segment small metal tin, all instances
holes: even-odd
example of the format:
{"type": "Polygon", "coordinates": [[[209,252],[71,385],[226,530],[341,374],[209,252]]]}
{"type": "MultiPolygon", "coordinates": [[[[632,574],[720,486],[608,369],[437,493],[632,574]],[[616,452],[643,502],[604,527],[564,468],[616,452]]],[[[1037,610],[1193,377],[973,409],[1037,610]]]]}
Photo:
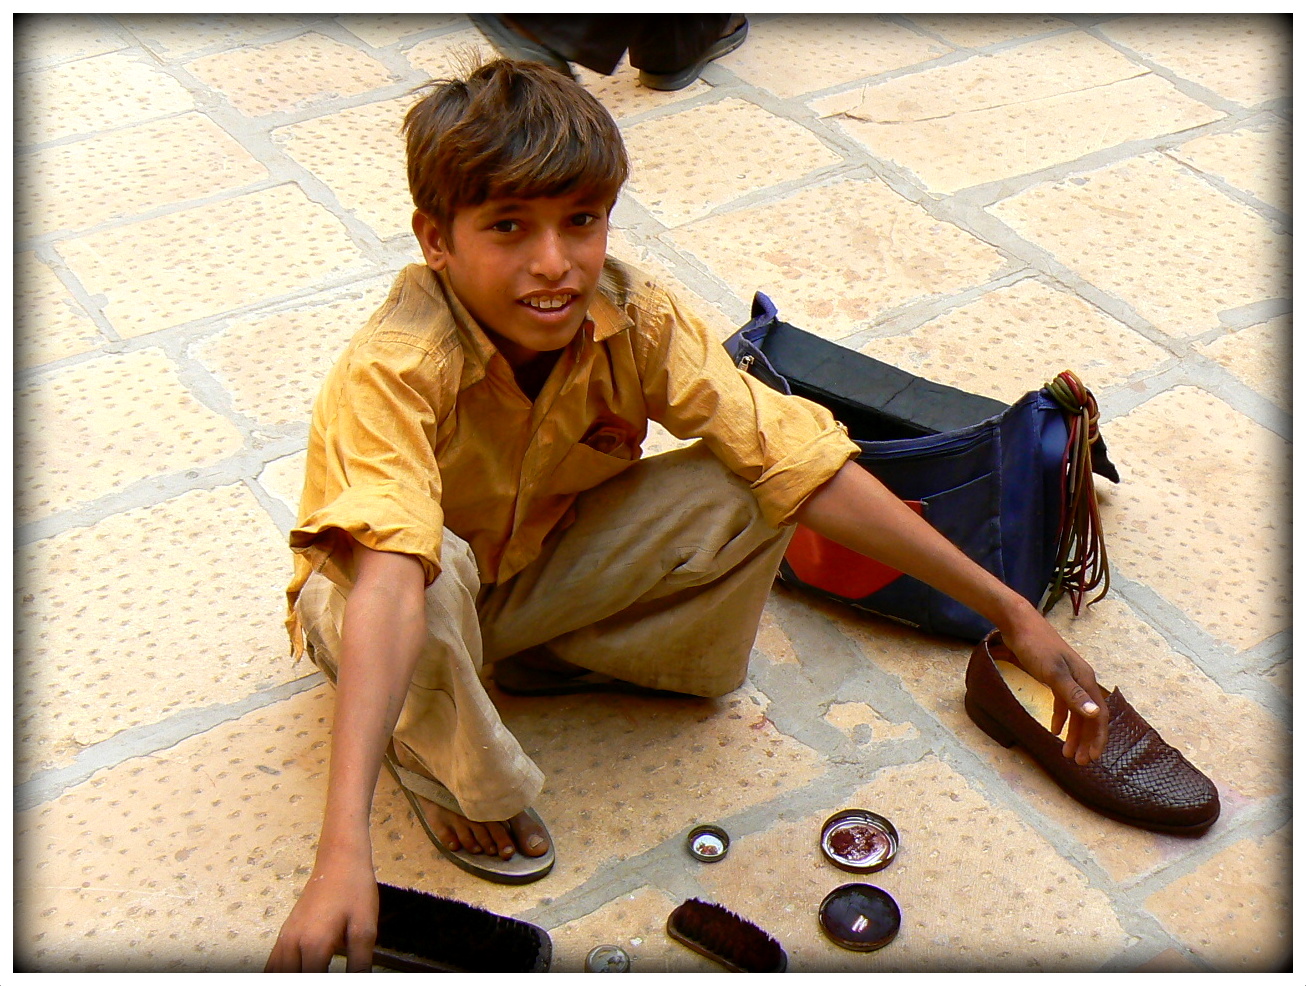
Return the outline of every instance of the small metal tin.
{"type": "Polygon", "coordinates": [[[870,873],[883,869],[894,859],[899,847],[899,836],[892,823],[882,816],[864,809],[847,809],[830,816],[823,825],[820,838],[821,849],[826,858],[837,867],[853,873],[870,873]]]}
{"type": "Polygon", "coordinates": [[[897,935],[901,921],[901,912],[894,898],[881,888],[867,884],[853,883],[838,887],[825,898],[820,907],[819,920],[822,930],[831,941],[843,948],[856,951],[874,951],[887,945],[897,935]]]}
{"type": "Polygon", "coordinates": [[[686,843],[689,853],[696,859],[705,863],[716,862],[725,857],[729,849],[730,839],[724,829],[712,824],[704,824],[696,827],[690,831],[686,843]]]}
{"type": "Polygon", "coordinates": [[[630,968],[630,958],[623,948],[616,945],[603,944],[595,947],[588,953],[585,962],[585,968],[587,972],[628,972],[630,968]]]}

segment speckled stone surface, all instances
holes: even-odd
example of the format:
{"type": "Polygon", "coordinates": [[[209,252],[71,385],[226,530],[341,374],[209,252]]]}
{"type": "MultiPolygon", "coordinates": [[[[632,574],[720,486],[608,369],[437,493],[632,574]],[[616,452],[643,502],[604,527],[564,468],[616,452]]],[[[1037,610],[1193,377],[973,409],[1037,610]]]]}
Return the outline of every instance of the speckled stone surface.
{"type": "Polygon", "coordinates": [[[306,34],[282,42],[213,55],[193,61],[188,66],[189,71],[220,93],[241,113],[252,116],[306,109],[329,98],[357,95],[396,80],[379,62],[353,48],[318,34],[306,34]]]}
{"type": "MultiPolygon", "coordinates": [[[[526,919],[552,933],[556,970],[578,972],[593,945],[621,944],[639,971],[720,971],[665,935],[666,915],[689,896],[724,903],[781,940],[795,971],[1253,971],[1283,968],[1290,954],[1291,668],[1288,464],[1291,456],[1288,19],[1259,15],[1044,15],[752,15],[748,41],[678,93],[643,90],[626,62],[611,76],[577,73],[623,128],[635,172],[614,213],[610,250],[662,280],[722,338],[744,321],[759,288],[792,324],[930,378],[1009,401],[1069,366],[1093,388],[1122,485],[1097,484],[1113,577],[1108,597],[1076,618],[1063,601],[1051,617],[1064,636],[1220,789],[1222,817],[1200,840],[1158,835],[1104,819],[1067,797],[1023,752],[994,744],[963,711],[967,643],[925,636],[779,585],[766,601],[745,686],[719,700],[491,695],[547,778],[537,805],[558,847],[554,873],[522,888],[468,876],[437,853],[388,774],[377,783],[370,821],[377,877],[526,919]],[[852,805],[886,813],[903,835],[899,858],[873,878],[901,903],[903,931],[880,953],[843,952],[820,935],[814,914],[826,891],[854,879],[817,855],[820,822],[852,805]],[[708,820],[732,834],[729,856],[706,866],[684,851],[688,829],[708,820]]],[[[20,14],[15,16],[14,949],[16,969],[67,971],[258,971],[313,866],[329,767],[333,694],[309,662],[291,663],[282,621],[311,404],[326,370],[416,251],[398,126],[415,90],[492,50],[463,14],[20,14]]],[[[654,424],[645,455],[684,444],[654,424]]]]}
{"type": "Polygon", "coordinates": [[[323,380],[349,341],[384,302],[392,285],[389,276],[358,282],[327,297],[313,296],[300,304],[274,314],[241,319],[194,347],[193,353],[229,391],[235,408],[264,425],[288,425],[306,420],[323,380]]]}
{"type": "Polygon", "coordinates": [[[747,687],[721,700],[644,700],[616,703],[601,695],[549,700],[503,697],[499,702],[505,721],[548,777],[538,808],[547,819],[561,855],[551,879],[534,892],[556,894],[592,878],[598,870],[650,851],[699,822],[725,818],[775,798],[818,777],[824,767],[818,754],[779,730],[767,715],[767,697],[747,687]]]}
{"type": "Polygon", "coordinates": [[[755,105],[738,99],[728,98],[631,127],[624,135],[633,164],[627,192],[667,226],[675,227],[708,214],[713,208],[753,192],[785,182],[839,162],[840,158],[803,127],[769,113],[755,105]],[[764,145],[758,146],[760,133],[768,134],[764,145]]]}
{"type": "Polygon", "coordinates": [[[781,97],[791,97],[926,62],[946,54],[950,48],[886,18],[868,14],[819,15],[797,15],[760,21],[750,26],[750,40],[720,62],[748,83],[781,97]]]}
{"type": "Polygon", "coordinates": [[[1146,74],[1108,46],[1073,33],[1043,40],[817,101],[814,106],[823,117],[834,117],[847,132],[871,151],[912,171],[931,191],[946,192],[1030,173],[1129,141],[1177,132],[1219,119],[1221,114],[1189,98],[1163,80],[1146,74]]]}
{"type": "Polygon", "coordinates": [[[424,32],[447,29],[454,26],[461,26],[466,23],[459,15],[421,13],[417,14],[348,14],[339,16],[336,21],[374,48],[382,48],[424,32]]]}
{"type": "Polygon", "coordinates": [[[1291,367],[1284,358],[1291,341],[1291,316],[1283,315],[1260,324],[1222,335],[1210,342],[1195,347],[1200,351],[1232,372],[1240,381],[1285,409],[1291,409],[1292,385],[1291,367]]]}
{"type": "Polygon", "coordinates": [[[931,295],[955,291],[988,278],[1002,269],[1005,259],[990,246],[899,197],[881,181],[871,179],[843,181],[807,189],[772,204],[748,208],[692,224],[668,236],[675,245],[702,261],[731,286],[739,300],[749,300],[760,289],[776,303],[785,319],[825,338],[840,339],[895,308],[931,295]]]}
{"type": "Polygon", "coordinates": [[[105,295],[104,313],[122,337],[136,336],[272,298],[365,269],[365,261],[340,220],[309,199],[294,185],[280,186],[69,241],[62,248],[65,260],[91,292],[105,295]],[[224,257],[222,277],[216,279],[208,257],[216,250],[224,257]],[[205,228],[204,249],[199,251],[194,229],[205,228]]]}
{"type": "Polygon", "coordinates": [[[414,98],[407,96],[319,117],[274,132],[273,139],[298,163],[315,173],[330,187],[342,206],[384,239],[411,231],[413,205],[406,178],[402,122],[414,98]]]}
{"type": "Polygon", "coordinates": [[[193,96],[171,76],[137,56],[119,52],[66,62],[43,70],[21,73],[15,80],[15,144],[30,145],[177,114],[194,108],[193,96]],[[87,92],[104,94],[94,101],[85,99],[87,92]]]}
{"type": "Polygon", "coordinates": [[[1288,443],[1203,390],[1184,386],[1160,395],[1114,423],[1111,430],[1112,450],[1129,466],[1131,481],[1112,495],[1104,515],[1114,534],[1112,555],[1123,574],[1149,584],[1215,637],[1245,649],[1286,628],[1290,611],[1288,564],[1290,541],[1288,443]],[[1238,508],[1254,496],[1263,508],[1253,513],[1238,508]]]}
{"type": "Polygon", "coordinates": [[[302,451],[269,462],[259,474],[258,481],[272,496],[278,498],[292,517],[297,513],[299,498],[303,488],[306,452],[302,451]]]}
{"type": "Polygon", "coordinates": [[[21,889],[15,900],[15,962],[21,967],[54,971],[255,971],[261,969],[277,933],[278,915],[288,909],[311,866],[325,783],[331,702],[325,685],[314,690],[213,729],[173,747],[102,770],[59,797],[15,817],[15,873],[21,889]]]}
{"type": "Polygon", "coordinates": [[[217,14],[199,16],[146,14],[125,16],[117,19],[148,49],[166,60],[180,59],[210,50],[238,50],[267,36],[302,29],[303,23],[298,17],[277,15],[217,14]]]}
{"type": "Polygon", "coordinates": [[[874,740],[910,738],[918,733],[911,723],[893,723],[880,716],[869,704],[856,702],[832,704],[824,717],[827,722],[861,744],[874,740]]]}
{"type": "Polygon", "coordinates": [[[1283,972],[1291,970],[1292,931],[1287,913],[1275,903],[1289,890],[1291,831],[1286,827],[1266,836],[1239,841],[1188,875],[1148,897],[1147,908],[1201,959],[1224,969],[1252,972],[1283,972]]]}
{"type": "Polygon", "coordinates": [[[1221,313],[1269,299],[1288,297],[1287,238],[1244,204],[1232,200],[1169,158],[1144,156],[1084,176],[1039,186],[996,205],[994,213],[1098,286],[1117,295],[1161,331],[1177,338],[1194,335],[1219,326],[1221,313]],[[1231,256],[1245,257],[1247,264],[1230,265],[1231,256]]]}
{"type": "Polygon", "coordinates": [[[145,478],[209,465],[241,448],[241,436],[233,424],[197,400],[182,383],[177,366],[159,349],[142,349],[123,356],[106,356],[61,369],[17,392],[15,497],[19,521],[33,521],[112,493],[145,478]]]}
{"type": "Polygon", "coordinates": [[[407,61],[428,78],[422,81],[454,77],[464,67],[495,57],[494,49],[479,31],[466,26],[466,22],[460,19],[455,31],[424,40],[413,45],[404,52],[407,61]]]}
{"type": "Polygon", "coordinates": [[[1225,98],[1250,106],[1283,96],[1290,68],[1290,36],[1285,15],[1224,14],[1178,17],[1154,15],[1108,21],[1100,28],[1107,37],[1124,44],[1175,75],[1203,86],[1225,98]]]}
{"type": "Polygon", "coordinates": [[[279,601],[263,588],[280,575],[290,552],[277,542],[275,527],[243,484],[209,491],[193,491],[155,507],[125,512],[101,522],[94,530],[81,527],[22,549],[16,560],[17,579],[26,588],[16,608],[17,675],[24,686],[17,692],[15,779],[27,780],[34,770],[66,765],[73,754],[132,727],[152,724],[179,711],[222,702],[234,691],[251,691],[284,681],[288,669],[279,601]],[[235,556],[241,564],[219,581],[210,577],[235,556]],[[222,529],[220,541],[210,533],[222,529]]]}
{"type": "Polygon", "coordinates": [[[934,15],[913,13],[908,18],[915,25],[941,36],[954,45],[971,48],[978,48],[1026,37],[1064,30],[1069,26],[1065,20],[1051,15],[1025,14],[996,15],[990,14],[950,14],[934,15]]]}
{"type": "Polygon", "coordinates": [[[28,251],[16,255],[14,266],[14,296],[16,317],[15,362],[20,367],[31,366],[90,351],[104,340],[97,327],[84,308],[68,295],[67,288],[52,268],[28,251]]]}
{"type": "Polygon", "coordinates": [[[1031,278],[986,293],[975,301],[944,313],[905,335],[875,339],[860,348],[865,354],[931,380],[1011,403],[1067,368],[1076,372],[1088,388],[1098,390],[1123,381],[1164,361],[1169,354],[1080,298],[1031,278]]]}
{"type": "Polygon", "coordinates": [[[115,131],[103,136],[34,152],[17,161],[15,188],[15,234],[21,237],[92,228],[109,221],[251,184],[268,177],[268,170],[211,121],[198,113],[187,113],[177,117],[115,131]]]}
{"type": "Polygon", "coordinates": [[[51,18],[16,18],[13,27],[14,54],[16,62],[25,68],[116,51],[126,47],[127,43],[106,20],[92,15],[66,14],[56,20],[51,18]]]}

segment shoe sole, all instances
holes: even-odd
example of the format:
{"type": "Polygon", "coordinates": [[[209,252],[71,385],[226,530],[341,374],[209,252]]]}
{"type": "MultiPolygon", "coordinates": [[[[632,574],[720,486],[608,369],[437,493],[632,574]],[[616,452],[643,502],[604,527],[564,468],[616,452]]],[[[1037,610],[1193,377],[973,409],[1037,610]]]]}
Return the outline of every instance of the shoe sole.
{"type": "Polygon", "coordinates": [[[746,22],[729,35],[715,43],[693,65],[674,73],[654,73],[641,70],[639,74],[639,83],[647,88],[661,91],[677,91],[686,87],[698,79],[703,69],[711,62],[725,56],[742,45],[748,34],[748,23],[746,22]]]}
{"type": "MultiPolygon", "coordinates": [[[[401,779],[398,766],[387,756],[384,763],[411,806],[421,827],[437,850],[448,860],[468,873],[495,883],[515,885],[527,884],[541,879],[551,871],[556,860],[551,836],[549,836],[549,849],[541,856],[535,858],[518,851],[507,861],[496,855],[470,853],[464,850],[454,851],[444,846],[434,832],[427,821],[419,798],[401,779]]],[[[525,813],[547,833],[547,829],[535,809],[527,808],[525,813]]]]}
{"type": "MultiPolygon", "coordinates": [[[[1128,825],[1161,833],[1189,837],[1201,836],[1218,820],[1220,813],[1218,805],[1216,812],[1210,819],[1190,826],[1175,826],[1152,822],[1116,813],[1104,808],[1086,805],[1052,773],[1048,771],[1031,754],[1031,759],[1069,796],[1078,803],[1097,814],[1128,825]]],[[[964,705],[967,715],[978,728],[1004,748],[1023,747],[1018,738],[995,720],[973,701],[969,691],[965,695],[964,705]]]]}

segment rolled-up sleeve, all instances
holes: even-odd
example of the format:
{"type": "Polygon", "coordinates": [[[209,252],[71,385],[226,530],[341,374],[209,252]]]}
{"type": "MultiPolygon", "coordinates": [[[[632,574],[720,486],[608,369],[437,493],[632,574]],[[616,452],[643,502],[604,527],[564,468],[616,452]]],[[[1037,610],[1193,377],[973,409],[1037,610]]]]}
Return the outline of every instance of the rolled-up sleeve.
{"type": "Polygon", "coordinates": [[[434,450],[438,413],[432,402],[438,368],[428,352],[404,342],[370,341],[348,352],[328,379],[315,410],[304,494],[298,523],[290,535],[290,548],[306,558],[312,567],[339,584],[350,585],[354,579],[352,552],[342,550],[342,532],[370,549],[414,555],[421,561],[428,585],[438,576],[443,524],[440,475],[434,450]]]}
{"type": "Polygon", "coordinates": [[[749,482],[767,521],[775,526],[788,524],[806,499],[832,477],[860,450],[826,408],[802,398],[781,394],[737,369],[712,329],[661,290],[637,319],[636,352],[650,417],[680,439],[702,438],[724,465],[749,482]]]}

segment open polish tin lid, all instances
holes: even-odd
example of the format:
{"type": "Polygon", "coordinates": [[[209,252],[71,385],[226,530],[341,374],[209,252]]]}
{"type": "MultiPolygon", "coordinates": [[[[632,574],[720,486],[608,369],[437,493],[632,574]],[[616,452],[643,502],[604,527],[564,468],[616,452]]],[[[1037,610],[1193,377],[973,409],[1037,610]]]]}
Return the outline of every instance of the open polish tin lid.
{"type": "Polygon", "coordinates": [[[730,838],[723,828],[710,824],[705,824],[693,828],[686,839],[686,848],[695,859],[707,863],[716,862],[723,858],[729,850],[730,838]]]}
{"type": "Polygon", "coordinates": [[[882,816],[864,809],[847,809],[836,813],[827,819],[822,828],[820,839],[821,850],[829,861],[843,870],[856,873],[870,873],[883,869],[893,860],[899,848],[899,836],[892,823],[882,816]]]}

